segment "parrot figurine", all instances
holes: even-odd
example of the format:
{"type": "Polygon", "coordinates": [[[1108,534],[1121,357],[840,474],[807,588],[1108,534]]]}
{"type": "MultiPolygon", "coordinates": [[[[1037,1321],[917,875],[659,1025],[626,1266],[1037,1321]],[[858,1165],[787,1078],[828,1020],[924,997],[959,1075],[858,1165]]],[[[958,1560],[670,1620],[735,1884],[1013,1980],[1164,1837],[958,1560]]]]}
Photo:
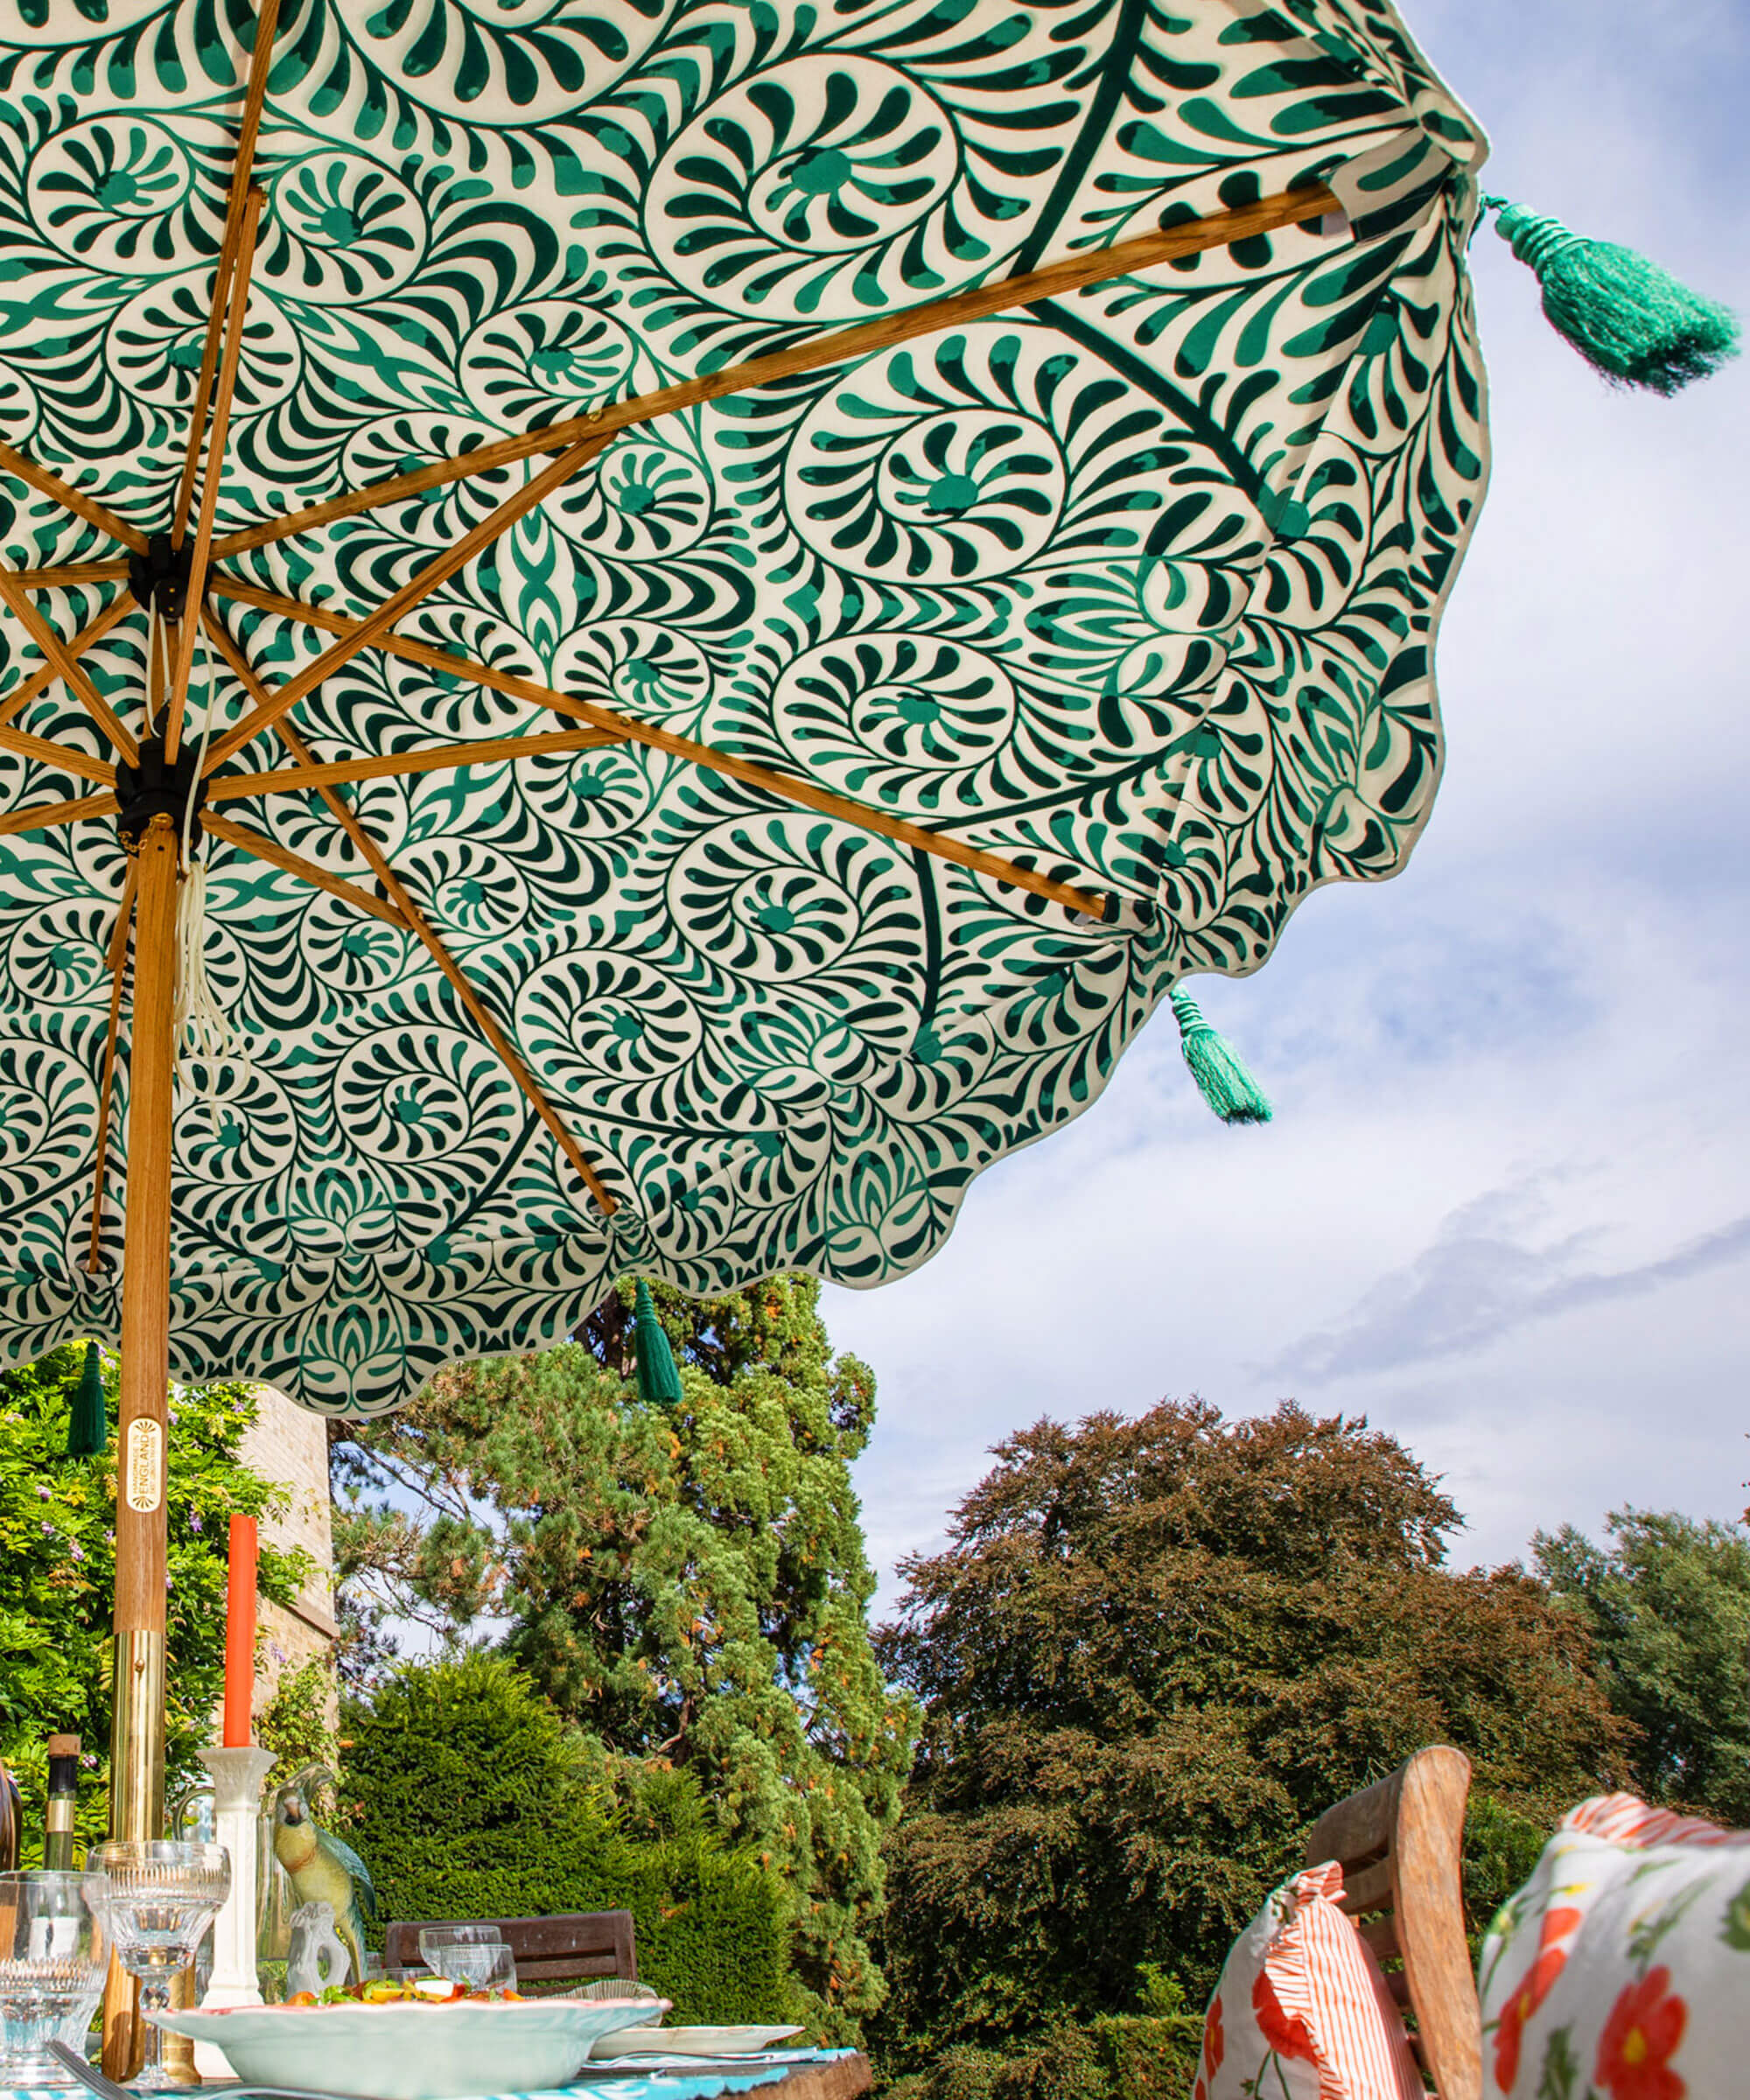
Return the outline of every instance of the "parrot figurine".
{"type": "Polygon", "coordinates": [[[276,1857],[287,1873],[298,1903],[325,1902],[332,1906],[337,1931],[353,1962],[352,1982],[362,1983],[365,1976],[364,1940],[366,1919],[376,1920],[376,1895],[368,1867],[354,1850],[313,1821],[302,1791],[294,1784],[281,1790],[275,1806],[273,1847],[276,1857]]]}

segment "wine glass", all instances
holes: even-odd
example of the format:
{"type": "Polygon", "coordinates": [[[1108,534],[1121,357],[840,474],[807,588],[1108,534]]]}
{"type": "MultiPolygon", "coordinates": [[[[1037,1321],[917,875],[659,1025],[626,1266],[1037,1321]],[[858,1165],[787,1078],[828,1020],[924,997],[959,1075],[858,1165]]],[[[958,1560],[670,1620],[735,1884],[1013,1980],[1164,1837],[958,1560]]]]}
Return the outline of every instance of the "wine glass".
{"type": "Polygon", "coordinates": [[[152,2016],[168,2010],[172,1978],[194,1960],[201,1937],[230,1890],[230,1865],[226,1848],[214,1844],[117,1840],[93,1848],[88,1858],[87,1894],[93,1909],[102,1914],[115,1953],[129,1973],[140,1979],[140,2012],[147,2026],[145,2066],[135,2086],[144,2092],[174,2089],[175,2083],[161,2065],[161,2034],[152,2016]]]}
{"type": "Polygon", "coordinates": [[[419,1934],[420,1953],[427,1966],[437,1975],[477,1992],[494,1988],[515,1989],[515,1970],[511,1949],[503,1943],[499,1928],[494,1924],[466,1923],[424,1928],[419,1934]]]}
{"type": "Polygon", "coordinates": [[[39,1871],[0,1874],[0,2088],[63,2087],[75,2082],[72,2075],[46,2052],[49,2041],[59,2039],[80,2048],[103,1987],[108,1953],[102,1924],[87,1900],[83,1875],[69,1872],[39,1871]]]}
{"type": "MultiPolygon", "coordinates": [[[[587,2000],[649,2001],[660,2006],[660,1992],[646,1984],[620,1978],[605,1978],[592,1982],[566,1995],[587,2000]]],[[[665,2014],[659,2008],[640,2020],[639,2025],[643,2027],[661,2027],[665,2014]]]]}

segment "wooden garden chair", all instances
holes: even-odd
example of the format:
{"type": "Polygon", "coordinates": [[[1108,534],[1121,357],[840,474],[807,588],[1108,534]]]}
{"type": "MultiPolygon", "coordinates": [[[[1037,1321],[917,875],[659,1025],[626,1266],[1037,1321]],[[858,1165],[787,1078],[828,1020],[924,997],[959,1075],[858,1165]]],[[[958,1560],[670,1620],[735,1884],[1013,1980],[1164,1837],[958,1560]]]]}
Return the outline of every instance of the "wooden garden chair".
{"type": "Polygon", "coordinates": [[[1467,1759],[1455,1748],[1423,1748],[1390,1776],[1327,1809],[1310,1832],[1306,1853],[1309,1866],[1335,1858],[1345,1870],[1344,1910],[1357,1918],[1360,1933],[1380,1958],[1395,1999],[1413,2015],[1411,2045],[1438,2100],[1481,2100],[1482,2082],[1480,2016],[1466,1933],[1462,1900],[1461,1849],[1471,1768],[1467,1759]]]}
{"type": "Polygon", "coordinates": [[[388,1972],[423,1966],[418,1941],[421,1931],[444,1925],[468,1922],[494,1924],[514,1956],[519,1984],[577,1981],[606,1977],[637,1981],[634,1922],[628,1910],[491,1920],[434,1920],[392,1922],[386,1930],[383,1964],[388,1972]]]}

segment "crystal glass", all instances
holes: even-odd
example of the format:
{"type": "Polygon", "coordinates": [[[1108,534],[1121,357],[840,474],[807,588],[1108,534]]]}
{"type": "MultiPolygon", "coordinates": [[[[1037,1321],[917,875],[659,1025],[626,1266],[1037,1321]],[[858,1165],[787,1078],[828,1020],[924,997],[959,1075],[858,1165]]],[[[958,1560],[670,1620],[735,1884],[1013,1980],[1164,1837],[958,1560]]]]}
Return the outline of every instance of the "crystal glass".
{"type": "Polygon", "coordinates": [[[93,1909],[101,1914],[115,1952],[124,1968],[141,1981],[140,2008],[146,2025],[146,2064],[136,2084],[139,2090],[162,2090],[175,2085],[161,2064],[160,2031],[150,2016],[169,2009],[172,1980],[194,1960],[200,1940],[230,1889],[230,1866],[225,1848],[214,1844],[120,1840],[93,1848],[88,1861],[87,1893],[93,1909]]]}
{"type": "MultiPolygon", "coordinates": [[[[643,1983],[618,1978],[606,1978],[595,1980],[565,1995],[590,2000],[645,2000],[660,2002],[660,1994],[655,1989],[643,1983]]],[[[662,2024],[663,2013],[657,2010],[640,2022],[640,2026],[656,2027],[662,2024]]]]}
{"type": "MultiPolygon", "coordinates": [[[[181,1842],[215,1843],[214,1788],[210,1779],[186,1788],[171,1804],[166,1816],[166,1836],[181,1842]]],[[[192,2003],[198,2005],[205,1998],[214,1967],[214,1932],[210,1926],[197,1952],[192,2003]]]]}
{"type": "Polygon", "coordinates": [[[47,2051],[47,2043],[57,2039],[81,2050],[102,1989],[108,1962],[103,1928],[84,1894],[87,1876],[76,1872],[38,1871],[0,1874],[0,2088],[66,2087],[76,2081],[47,2051]]]}
{"type": "Polygon", "coordinates": [[[436,1975],[478,1991],[497,1988],[515,1989],[514,1959],[495,1925],[471,1923],[424,1928],[419,1935],[420,1954],[427,1965],[436,1975]]]}

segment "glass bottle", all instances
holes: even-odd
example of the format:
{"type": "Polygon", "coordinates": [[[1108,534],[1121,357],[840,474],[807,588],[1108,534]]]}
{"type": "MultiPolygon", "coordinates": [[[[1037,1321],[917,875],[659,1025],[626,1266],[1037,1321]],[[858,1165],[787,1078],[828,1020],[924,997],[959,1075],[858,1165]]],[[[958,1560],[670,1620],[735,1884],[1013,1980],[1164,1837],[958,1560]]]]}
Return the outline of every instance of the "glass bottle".
{"type": "Polygon", "coordinates": [[[74,1851],[80,1738],[75,1735],[58,1733],[48,1740],[48,1777],[43,1866],[52,1871],[71,1872],[74,1866],[74,1851]]]}

